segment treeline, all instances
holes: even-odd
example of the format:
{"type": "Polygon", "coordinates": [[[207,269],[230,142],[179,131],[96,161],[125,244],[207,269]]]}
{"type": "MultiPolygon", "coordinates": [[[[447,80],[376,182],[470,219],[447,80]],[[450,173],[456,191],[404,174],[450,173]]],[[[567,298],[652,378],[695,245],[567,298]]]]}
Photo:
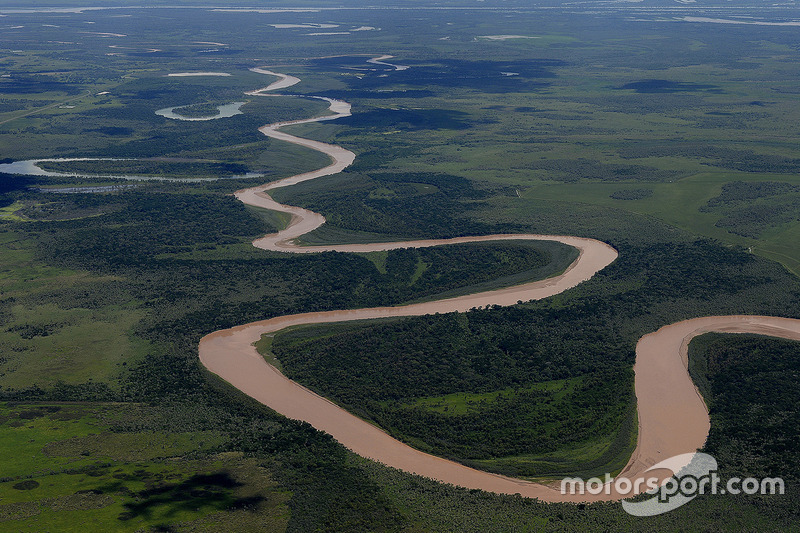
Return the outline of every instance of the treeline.
{"type": "Polygon", "coordinates": [[[249,171],[248,167],[242,164],[227,162],[203,161],[118,160],[92,160],[88,161],[63,161],[43,162],[38,165],[45,170],[66,173],[77,173],[93,175],[138,175],[169,176],[173,178],[224,178],[239,175],[243,175],[249,171]]]}
{"type": "Polygon", "coordinates": [[[727,229],[729,232],[747,237],[758,238],[766,229],[800,219],[800,187],[789,183],[772,181],[764,182],[749,182],[735,181],[723,185],[721,193],[699,209],[704,212],[721,212],[724,216],[717,221],[715,225],[727,229]]]}
{"type": "Polygon", "coordinates": [[[181,107],[173,109],[173,112],[184,117],[191,118],[199,118],[212,117],[220,114],[219,106],[209,103],[201,103],[181,107]]]}
{"type": "Polygon", "coordinates": [[[752,151],[728,148],[704,142],[677,142],[663,143],[641,142],[629,142],[616,149],[622,158],[676,157],[705,160],[717,167],[747,172],[774,173],[786,173],[795,174],[800,168],[800,159],[778,155],[757,153],[752,151]]]}
{"type": "Polygon", "coordinates": [[[32,182],[30,178],[8,175],[4,174],[0,174],[0,208],[13,204],[15,200],[14,192],[26,189],[32,182]]]}
{"type": "Polygon", "coordinates": [[[627,445],[631,438],[633,427],[626,430],[619,447],[601,461],[591,464],[598,457],[565,458],[553,459],[553,455],[594,440],[601,442],[607,439],[613,441],[629,416],[633,375],[629,368],[620,367],[592,373],[566,382],[562,390],[526,387],[510,389],[489,400],[479,400],[467,413],[455,414],[425,408],[419,405],[365,400],[362,410],[372,415],[371,419],[400,439],[408,441],[420,449],[461,461],[469,465],[513,476],[573,475],[600,467],[604,473],[619,454],[632,451],[627,445]]]}
{"type": "Polygon", "coordinates": [[[731,204],[739,204],[751,201],[760,198],[779,196],[794,193],[800,193],[800,187],[791,183],[770,181],[758,182],[733,181],[723,185],[719,195],[709,200],[705,206],[700,208],[701,211],[709,211],[716,207],[731,204]]]}
{"type": "Polygon", "coordinates": [[[308,311],[398,304],[409,300],[482,284],[494,289],[498,279],[511,283],[545,277],[563,270],[574,260],[574,250],[558,243],[516,242],[473,244],[411,250],[395,250],[386,254],[383,272],[367,259],[354,254],[327,253],[304,255],[269,253],[252,248],[249,241],[272,230],[231,196],[192,192],[193,185],[186,185],[183,193],[177,185],[153,185],[111,194],[44,195],[34,192],[26,193],[31,201],[45,199],[55,212],[66,214],[92,209],[98,215],[73,220],[29,222],[18,228],[39,242],[39,257],[53,264],[117,276],[116,280],[97,284],[89,295],[66,288],[60,299],[95,309],[124,294],[143,302],[149,312],[138,327],[139,335],[168,342],[173,337],[203,333],[277,315],[308,311]]]}
{"type": "Polygon", "coordinates": [[[735,234],[756,239],[760,237],[762,233],[768,229],[798,220],[800,220],[800,196],[792,198],[783,198],[759,204],[743,206],[728,210],[727,214],[714,224],[735,234]]]}
{"type": "Polygon", "coordinates": [[[623,200],[637,200],[647,198],[653,196],[653,190],[645,188],[637,188],[633,189],[623,189],[616,191],[612,192],[609,196],[614,199],[623,200]]]}
{"type": "Polygon", "coordinates": [[[408,109],[374,108],[368,111],[356,112],[351,116],[338,119],[336,124],[356,128],[362,131],[380,131],[387,130],[392,131],[396,130],[415,131],[427,129],[439,129],[462,130],[470,128],[470,115],[466,112],[448,109],[408,109]]]}
{"type": "MultiPolygon", "coordinates": [[[[461,244],[438,247],[390,250],[386,255],[384,270],[376,280],[374,275],[364,283],[375,283],[381,287],[382,296],[386,301],[401,302],[443,293],[450,295],[464,292],[465,288],[473,290],[488,290],[522,282],[546,278],[562,271],[578,257],[576,251],[568,246],[551,241],[506,241],[502,242],[461,244]],[[493,272],[494,279],[488,278],[487,272],[493,272]]],[[[361,284],[358,289],[368,292],[374,289],[361,284]]]]}
{"type": "Polygon", "coordinates": [[[622,247],[620,259],[575,290],[542,302],[513,307],[476,310],[468,313],[436,315],[328,331],[317,325],[309,338],[296,331],[277,334],[272,348],[287,375],[362,416],[374,420],[401,438],[434,452],[463,460],[486,459],[552,449],[565,443],[587,442],[598,434],[598,426],[609,436],[622,425],[632,400],[632,381],[626,377],[634,360],[634,346],[641,336],[671,322],[705,314],[756,313],[796,315],[800,298],[800,284],[784,270],[749,254],[706,241],[685,244],[661,244],[642,247],[622,247]],[[576,417],[588,423],[558,426],[556,417],[537,418],[517,404],[515,414],[504,411],[509,404],[499,400],[478,415],[442,416],[413,407],[415,399],[461,392],[480,393],[512,388],[523,398],[522,389],[532,383],[581,377],[614,386],[595,386],[554,405],[564,413],[576,405],[603,407],[593,417],[576,417]],[[476,431],[482,421],[492,431],[476,431]],[[519,429],[523,418],[530,433],[519,429]]]}
{"type": "Polygon", "coordinates": [[[530,162],[526,167],[532,170],[547,171],[548,178],[566,182],[576,182],[582,179],[589,179],[607,181],[626,181],[635,180],[641,182],[661,182],[675,179],[681,176],[681,172],[642,165],[623,165],[611,163],[604,163],[586,158],[573,158],[569,159],[542,159],[530,162]]]}
{"type": "MultiPolygon", "coordinates": [[[[384,241],[405,238],[437,238],[504,233],[547,233],[586,236],[606,241],[616,246],[631,243],[639,245],[654,242],[687,241],[691,237],[651,217],[634,214],[627,210],[555,200],[525,200],[524,214],[515,211],[505,198],[516,198],[515,190],[506,186],[467,180],[463,177],[444,174],[397,172],[379,168],[388,159],[380,150],[360,154],[350,171],[274,191],[273,197],[283,203],[302,207],[323,213],[328,223],[320,229],[308,235],[307,240],[324,241],[331,228],[370,233],[371,243],[382,236],[384,241]]],[[[414,153],[413,148],[401,148],[397,157],[403,157],[404,150],[414,153]]]]}
{"type": "Polygon", "coordinates": [[[690,371],[708,405],[711,419],[711,430],[703,450],[716,458],[719,464],[719,474],[723,479],[753,477],[759,480],[768,477],[781,477],[785,483],[787,493],[783,496],[724,496],[736,500],[738,504],[779,519],[787,524],[796,524],[800,517],[797,500],[800,496],[800,458],[796,446],[800,434],[800,342],[753,335],[707,334],[692,341],[690,345],[690,371]]]}
{"type": "Polygon", "coordinates": [[[330,337],[294,340],[290,334],[276,336],[273,348],[289,376],[357,410],[366,401],[409,401],[415,398],[444,395],[456,392],[486,392],[538,382],[575,377],[603,369],[616,368],[633,362],[633,353],[615,330],[605,331],[601,320],[587,321],[584,313],[550,310],[538,313],[516,307],[476,311],[465,314],[452,313],[407,319],[386,324],[358,326],[330,337]]]}
{"type": "MultiPolygon", "coordinates": [[[[475,516],[476,522],[497,529],[503,520],[484,521],[499,504],[513,520],[544,521],[569,527],[586,522],[586,514],[574,506],[545,506],[526,500],[453,489],[357,460],[326,435],[264,409],[203,372],[197,362],[196,343],[200,336],[216,329],[289,312],[364,306],[381,299],[380,271],[368,260],[347,254],[325,254],[297,257],[250,251],[248,240],[265,229],[257,218],[237,226],[246,210],[229,198],[166,190],[100,196],[116,210],[102,217],[60,222],[17,224],[15,230],[39,240],[41,260],[113,275],[90,289],[65,287],[57,294],[36,294],[37,301],[59,300],[59,305],[98,308],[134,297],[148,311],[136,334],[154,341],[154,349],[121,377],[119,391],[89,384],[43,391],[4,391],[7,399],[23,400],[28,396],[45,400],[117,400],[142,404],[143,415],[118,422],[114,430],[173,431],[214,429],[232,436],[226,450],[248,452],[263,461],[292,494],[290,530],[400,530],[412,522],[432,530],[455,516],[444,504],[457,504],[459,516],[475,516]],[[193,251],[228,236],[246,249],[219,247],[193,257],[180,243],[190,243],[193,251]],[[376,293],[353,291],[363,280],[376,280],[376,293]]],[[[777,266],[739,251],[704,242],[640,246],[620,245],[621,257],[617,262],[575,290],[545,302],[505,309],[482,310],[458,316],[444,315],[403,321],[403,343],[415,340],[428,357],[415,356],[426,365],[458,363],[457,352],[464,347],[476,363],[462,372],[468,382],[488,392],[503,381],[514,384],[520,367],[528,371],[517,388],[552,378],[628,379],[634,339],[662,324],[691,315],[724,312],[795,313],[799,307],[795,280],[777,266]],[[456,338],[463,322],[474,337],[456,338]],[[453,347],[437,343],[436,336],[458,341],[453,347]],[[502,368],[519,357],[522,363],[502,368]]],[[[566,407],[618,400],[617,406],[630,401],[608,393],[621,385],[599,386],[572,396],[566,407]]],[[[625,522],[616,506],[587,506],[594,521],[611,527],[625,522]]],[[[455,389],[458,383],[406,380],[420,397],[455,389]]],[[[408,284],[411,267],[434,257],[415,255],[398,262],[397,277],[408,284]]],[[[612,409],[604,424],[610,432],[621,423],[612,409]]],[[[564,430],[551,431],[552,439],[569,437],[564,430]]],[[[403,378],[404,366],[394,368],[395,378],[403,378]]],[[[389,392],[403,398],[406,391],[389,388],[389,392]]],[[[547,405],[540,414],[561,408],[547,405]]],[[[497,426],[505,414],[497,408],[497,426]]]]}
{"type": "Polygon", "coordinates": [[[328,224],[349,230],[364,231],[414,238],[440,238],[501,232],[503,227],[481,223],[469,218],[469,214],[483,205],[482,201],[489,197],[488,192],[478,189],[463,177],[444,174],[376,172],[345,172],[340,175],[325,179],[323,184],[302,184],[285,189],[275,191],[274,197],[281,202],[304,207],[324,214],[328,224]]]}
{"type": "MultiPolygon", "coordinates": [[[[110,211],[100,216],[69,221],[28,224],[25,229],[39,234],[48,250],[48,259],[94,270],[144,264],[156,256],[185,252],[202,243],[231,244],[243,242],[242,234],[255,237],[263,228],[263,224],[248,214],[234,197],[208,194],[159,193],[140,188],[108,195],[74,194],[64,199],[80,207],[96,207],[104,204],[110,211]]],[[[54,201],[51,195],[47,200],[54,201]]]]}

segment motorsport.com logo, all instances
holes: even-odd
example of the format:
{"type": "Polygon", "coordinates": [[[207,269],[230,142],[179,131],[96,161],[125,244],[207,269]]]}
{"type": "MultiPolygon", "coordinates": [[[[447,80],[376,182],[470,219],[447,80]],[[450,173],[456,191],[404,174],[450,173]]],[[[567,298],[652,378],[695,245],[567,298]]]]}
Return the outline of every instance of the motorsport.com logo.
{"type": "Polygon", "coordinates": [[[641,501],[622,500],[621,504],[626,512],[635,516],[655,516],[675,509],[687,503],[702,494],[744,494],[748,495],[761,494],[772,495],[785,493],[785,486],[783,478],[764,478],[760,480],[750,477],[744,478],[732,477],[723,483],[717,472],[717,461],[708,454],[699,452],[678,455],[660,462],[647,469],[645,473],[655,470],[670,470],[674,475],[662,482],[663,477],[654,476],[650,477],[640,476],[633,480],[624,477],[612,478],[610,474],[605,474],[605,479],[593,478],[586,480],[579,478],[566,478],[561,481],[561,493],[565,495],[587,494],[591,495],[610,494],[633,497],[643,492],[654,497],[641,501]]]}

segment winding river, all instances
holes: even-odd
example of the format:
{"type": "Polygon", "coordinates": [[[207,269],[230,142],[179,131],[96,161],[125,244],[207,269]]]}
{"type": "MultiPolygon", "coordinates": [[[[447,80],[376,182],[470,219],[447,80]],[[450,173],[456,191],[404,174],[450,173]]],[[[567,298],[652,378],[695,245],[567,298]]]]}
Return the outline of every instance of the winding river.
{"type": "MultiPolygon", "coordinates": [[[[329,434],[353,452],[386,465],[460,487],[537,498],[546,502],[618,500],[632,495],[616,493],[615,487],[598,495],[562,495],[560,488],[485,472],[416,450],[284,376],[258,353],[253,345],[265,334],[274,333],[289,326],[462,311],[478,306],[506,305],[553,296],[588,279],[615,260],[618,254],[611,246],[599,241],[582,237],[523,234],[511,234],[385,243],[336,245],[305,247],[294,243],[297,238],[321,226],[326,221],[321,214],[276,202],[267,191],[340,172],[354,161],[356,155],[342,147],[302,138],[280,131],[285,126],[334,119],[350,115],[350,104],[327,98],[331,114],[322,117],[270,124],[259,129],[267,137],[312,148],[331,156],[332,163],[321,169],[235,192],[236,197],[244,203],[290,214],[292,219],[285,229],[253,241],[254,246],[267,250],[295,253],[311,253],[323,251],[362,252],[501,240],[554,240],[578,248],[579,256],[565,272],[553,278],[502,289],[410,305],[296,314],[278,317],[212,333],[199,341],[199,357],[205,367],[238,389],[288,418],[304,421],[329,434]]],[[[652,465],[677,455],[691,453],[702,447],[711,427],[705,403],[688,375],[687,346],[693,337],[708,332],[755,333],[800,340],[800,320],[761,316],[717,316],[692,319],[666,326],[640,339],[636,348],[635,381],[639,423],[638,441],[633,455],[620,475],[635,483],[655,475],[663,480],[673,474],[669,471],[646,472],[652,465]]],[[[277,82],[247,94],[258,96],[299,83],[299,79],[263,69],[251,70],[280,78],[277,82]]]]}
{"type": "MultiPolygon", "coordinates": [[[[314,96],[328,102],[330,115],[265,125],[258,130],[268,137],[314,149],[330,156],[332,162],[324,168],[235,192],[236,197],[246,204],[291,214],[291,220],[285,229],[253,241],[254,246],[267,250],[294,253],[312,253],[324,251],[361,252],[503,240],[554,240],[577,248],[580,254],[564,273],[548,279],[491,291],[408,305],[287,315],[215,332],[200,339],[199,359],[206,368],[246,394],[287,417],[307,422],[317,429],[326,432],[355,453],[398,469],[462,487],[535,498],[548,502],[614,500],[630,497],[630,494],[617,494],[614,488],[599,495],[565,495],[556,487],[502,476],[478,470],[418,451],[289,379],[258,354],[253,344],[263,336],[291,326],[390,317],[401,317],[469,310],[476,306],[501,305],[546,298],[578,285],[614,261],[619,255],[609,244],[583,237],[525,234],[511,234],[367,244],[353,244],[303,247],[293,241],[325,223],[323,215],[274,201],[267,191],[340,172],[352,163],[356,155],[341,147],[295,136],[280,130],[286,126],[330,120],[350,115],[350,103],[314,96]]],[[[800,320],[765,316],[719,316],[690,319],[669,325],[641,338],[636,347],[635,382],[639,424],[638,445],[620,476],[635,481],[654,476],[647,469],[667,458],[694,452],[704,444],[710,425],[705,403],[690,378],[687,367],[687,346],[693,337],[708,332],[753,333],[800,340],[800,320]]],[[[250,96],[274,96],[274,91],[298,84],[299,78],[257,68],[255,72],[280,78],[266,87],[246,93],[250,96]]],[[[36,161],[11,163],[17,173],[57,175],[34,166],[36,161]]],[[[374,57],[372,63],[400,67],[383,62],[392,56],[374,57]]],[[[673,473],[660,469],[658,477],[664,479],[673,473]]]]}

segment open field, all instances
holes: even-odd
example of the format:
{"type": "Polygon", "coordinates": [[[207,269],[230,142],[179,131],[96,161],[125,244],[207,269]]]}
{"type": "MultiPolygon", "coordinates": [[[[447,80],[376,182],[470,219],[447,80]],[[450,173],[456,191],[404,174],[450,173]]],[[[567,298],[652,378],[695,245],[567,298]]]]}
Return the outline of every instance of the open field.
{"type": "Polygon", "coordinates": [[[259,525],[266,527],[286,527],[286,494],[276,490],[274,483],[258,463],[239,454],[208,454],[227,442],[224,435],[210,431],[173,433],[129,432],[109,431],[120,417],[138,417],[138,410],[112,404],[90,405],[53,403],[47,404],[0,404],[1,435],[0,447],[3,451],[3,477],[0,483],[0,527],[12,525],[20,530],[56,528],[61,531],[79,531],[87,528],[118,531],[136,531],[148,526],[181,523],[205,530],[216,527],[224,520],[233,531],[251,526],[257,513],[259,525]],[[249,512],[226,510],[249,507],[249,512]]]}
{"type": "Polygon", "coordinates": [[[0,366],[0,388],[24,388],[33,385],[48,387],[58,382],[76,384],[92,380],[114,386],[123,366],[136,361],[148,351],[147,342],[132,335],[133,326],[140,321],[143,315],[129,295],[116,290],[120,280],[112,276],[100,276],[48,266],[35,259],[35,244],[31,238],[4,228],[0,237],[4,251],[0,260],[0,287],[2,291],[3,327],[0,336],[2,359],[0,366]]]}
{"type": "MultiPolygon", "coordinates": [[[[561,184],[543,182],[532,186],[524,193],[522,199],[549,200],[562,200],[567,197],[573,202],[604,206],[640,214],[651,215],[690,232],[747,248],[758,255],[780,262],[796,275],[800,275],[800,254],[796,245],[800,222],[795,205],[800,205],[800,179],[795,175],[775,175],[749,174],[738,172],[697,174],[671,183],[640,184],[626,183],[595,183],[561,184]],[[754,184],[763,183],[782,183],[794,185],[794,191],[791,196],[781,193],[779,198],[772,198],[784,203],[789,199],[794,202],[787,217],[780,217],[768,202],[762,201],[765,210],[763,216],[751,217],[743,222],[752,228],[747,235],[738,235],[723,225],[725,214],[721,209],[708,209],[709,201],[719,197],[724,185],[739,182],[754,184]],[[614,199],[613,194],[631,189],[653,191],[645,199],[614,199]]],[[[750,208],[755,198],[744,198],[739,200],[750,208]]]]}

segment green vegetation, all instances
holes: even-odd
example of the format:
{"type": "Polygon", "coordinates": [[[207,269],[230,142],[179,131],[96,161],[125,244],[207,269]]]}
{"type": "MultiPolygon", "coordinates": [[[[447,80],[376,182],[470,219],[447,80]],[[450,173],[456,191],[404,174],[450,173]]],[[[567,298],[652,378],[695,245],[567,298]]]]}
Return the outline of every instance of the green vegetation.
{"type": "Polygon", "coordinates": [[[716,222],[716,226],[725,228],[731,233],[745,237],[758,238],[768,230],[784,226],[788,223],[800,222],[800,186],[782,182],[759,182],[751,183],[738,181],[725,184],[719,196],[711,199],[701,210],[721,212],[724,216],[716,222]]]}
{"type": "Polygon", "coordinates": [[[371,261],[382,275],[379,282],[386,287],[383,297],[392,302],[399,302],[436,299],[495,289],[547,278],[562,273],[577,257],[577,251],[573,248],[551,241],[507,241],[494,243],[475,243],[426,248],[389,250],[386,255],[371,261]],[[494,272],[494,279],[486,281],[488,271],[494,272]]]}
{"type": "Polygon", "coordinates": [[[577,289],[543,302],[514,307],[406,319],[377,325],[329,326],[313,326],[306,335],[301,329],[276,334],[270,349],[287,375],[421,449],[505,474],[535,476],[580,472],[616,471],[624,466],[632,446],[632,365],[635,344],[641,335],[677,320],[706,314],[743,313],[773,313],[795,316],[800,283],[777,267],[766,276],[767,263],[743,252],[700,241],[681,245],[620,246],[621,256],[616,262],[577,289]],[[447,398],[472,398],[474,409],[456,414],[429,407],[447,398]],[[542,387],[552,380],[569,380],[562,394],[555,394],[542,387]]]}
{"type": "Polygon", "coordinates": [[[112,426],[123,417],[141,419],[139,409],[122,405],[106,404],[87,405],[50,403],[46,404],[0,404],[0,447],[2,451],[4,476],[0,481],[0,523],[18,528],[55,528],[78,531],[87,527],[118,531],[136,531],[144,527],[163,527],[180,521],[203,531],[227,522],[229,530],[244,530],[257,520],[272,527],[285,527],[287,494],[276,489],[275,483],[259,463],[240,454],[213,453],[226,443],[228,437],[213,431],[162,433],[113,431],[112,426]]]}
{"type": "Polygon", "coordinates": [[[800,399],[800,342],[750,335],[708,334],[694,339],[690,346],[690,370],[709,407],[711,419],[711,429],[704,451],[715,456],[720,464],[720,476],[724,479],[732,477],[753,477],[760,479],[767,477],[782,477],[786,484],[786,494],[782,496],[738,497],[737,504],[757,511],[768,502],[770,509],[769,515],[788,525],[798,521],[798,458],[793,445],[798,439],[799,417],[797,406],[800,399]]]}
{"type": "Polygon", "coordinates": [[[608,197],[619,200],[638,200],[650,197],[653,193],[653,189],[639,188],[637,189],[623,189],[616,191],[612,192],[608,197]]]}
{"type": "Polygon", "coordinates": [[[0,219],[6,220],[21,221],[25,219],[19,216],[18,211],[25,205],[20,202],[16,202],[0,208],[0,219]]]}
{"type": "MultiPolygon", "coordinates": [[[[296,185],[275,191],[274,198],[284,204],[299,205],[317,212],[325,212],[327,224],[347,231],[368,232],[412,238],[439,238],[488,233],[495,229],[485,224],[477,223],[465,215],[482,205],[481,201],[489,196],[488,192],[478,189],[467,180],[460,176],[421,173],[375,172],[368,175],[347,171],[337,175],[296,185]]],[[[306,242],[313,242],[319,231],[326,231],[324,227],[303,237],[306,242]]]]}
{"type": "Polygon", "coordinates": [[[123,366],[138,359],[148,350],[148,343],[132,335],[132,329],[143,317],[143,311],[137,307],[119,279],[109,275],[97,275],[46,265],[35,258],[37,245],[29,235],[1,228],[0,239],[4,252],[0,258],[0,287],[3,297],[0,301],[0,315],[3,324],[0,332],[0,388],[22,388],[33,385],[48,387],[57,382],[73,384],[94,380],[101,384],[114,386],[123,366]]]}
{"type": "MultiPolygon", "coordinates": [[[[594,279],[549,301],[468,313],[290,331],[262,340],[260,348],[276,350],[287,371],[418,446],[493,470],[537,476],[615,471],[626,461],[635,433],[630,369],[637,337],[679,318],[731,312],[798,315],[798,280],[772,259],[799,273],[798,169],[797,34],[791,27],[677,22],[697,8],[590,4],[586,11],[485,5],[478,8],[393,10],[354,9],[275,13],[127,8],[78,12],[5,12],[0,84],[0,161],[55,157],[121,158],[129,161],[72,163],[70,169],[213,178],[258,171],[267,177],[187,183],[146,182],[129,189],[83,189],[124,184],[115,180],[0,176],[0,421],[4,479],[0,484],[0,530],[402,531],[790,530],[797,521],[795,492],[780,500],[704,496],[671,513],[645,520],[628,517],[617,504],[557,505],[448,487],[355,457],[325,435],[275,414],[236,393],[198,367],[196,341],[216,329],[289,313],[398,304],[554,275],[575,257],[564,247],[518,242],[358,255],[327,253],[297,257],[254,250],[250,239],[287,223],[286,217],[241,206],[230,192],[328,164],[326,155],[267,138],[256,130],[266,123],[327,114],[327,102],[306,98],[253,97],[230,119],[192,122],[164,119],[155,110],[181,105],[191,115],[209,102],[233,102],[275,80],[247,69],[262,64],[303,79],[281,93],[337,97],[353,104],[353,116],[336,122],[295,126],[286,130],[356,151],[356,163],[345,173],[281,190],[280,200],[321,211],[330,222],[302,240],[312,244],[522,232],[581,235],[611,242],[622,256],[594,279]],[[332,34],[272,24],[338,23],[332,34]],[[206,70],[232,74],[226,77],[166,77],[168,73],[206,70]],[[385,52],[408,70],[365,62],[385,52]],[[490,40],[490,35],[529,35],[533,39],[490,40]]],[[[796,436],[791,342],[719,347],[707,365],[712,411],[710,450],[730,473],[788,472],[796,436]],[[768,355],[767,367],[742,363],[753,351],[768,355]]],[[[794,18],[791,6],[721,7],[714,14],[778,21],[794,18]]]]}
{"type": "Polygon", "coordinates": [[[764,174],[747,175],[742,173],[703,173],[671,183],[651,184],[652,194],[640,198],[618,197],[619,184],[598,183],[560,184],[544,183],[533,186],[525,192],[523,200],[529,209],[543,201],[558,201],[568,197],[574,202],[654,216],[699,235],[705,235],[725,242],[750,248],[754,253],[779,261],[796,274],[800,272],[800,257],[796,256],[795,236],[800,227],[800,220],[796,215],[798,206],[797,180],[793,177],[764,174]],[[753,190],[763,191],[753,197],[753,190]],[[785,180],[776,182],[776,177],[785,180]]]}
{"type": "Polygon", "coordinates": [[[249,170],[246,166],[239,164],[214,161],[178,160],[96,160],[94,161],[71,161],[67,162],[49,161],[42,162],[37,165],[46,170],[70,174],[80,174],[110,176],[149,176],[168,177],[172,179],[201,179],[226,178],[244,174],[249,170]]]}
{"type": "Polygon", "coordinates": [[[191,118],[200,118],[213,117],[221,113],[217,105],[206,103],[201,104],[196,104],[188,106],[185,106],[173,109],[173,112],[184,117],[191,118]]]}

